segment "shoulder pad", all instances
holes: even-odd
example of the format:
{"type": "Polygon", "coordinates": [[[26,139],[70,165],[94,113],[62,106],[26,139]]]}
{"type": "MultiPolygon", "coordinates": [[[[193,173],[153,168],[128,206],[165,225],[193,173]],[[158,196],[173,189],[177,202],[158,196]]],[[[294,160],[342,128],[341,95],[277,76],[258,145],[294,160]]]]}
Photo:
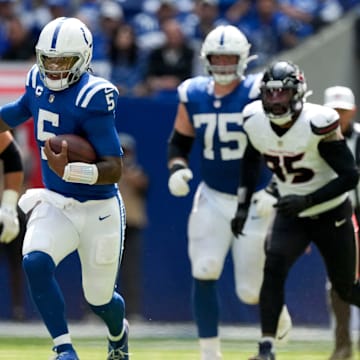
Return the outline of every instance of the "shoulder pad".
{"type": "Polygon", "coordinates": [[[99,77],[89,76],[88,81],[80,85],[79,91],[77,96],[75,100],[75,105],[79,107],[89,109],[87,110],[102,112],[104,113],[111,112],[115,109],[117,102],[119,93],[117,88],[113,84],[108,81],[104,79],[99,77]]]}
{"type": "Polygon", "coordinates": [[[339,125],[339,115],[334,109],[319,105],[312,104],[314,105],[313,110],[309,113],[310,119],[311,128],[314,134],[319,135],[325,135],[335,130],[339,125]]]}
{"type": "Polygon", "coordinates": [[[36,88],[37,84],[37,78],[39,74],[39,70],[37,65],[36,64],[32,66],[32,67],[27,74],[26,79],[26,84],[25,82],[26,87],[30,87],[34,89],[36,88]]]}
{"type": "Polygon", "coordinates": [[[243,81],[245,86],[250,88],[249,93],[249,98],[251,99],[255,99],[259,98],[260,94],[260,86],[263,74],[261,73],[257,73],[259,74],[251,74],[246,76],[243,81]]]}
{"type": "Polygon", "coordinates": [[[197,97],[199,93],[201,93],[208,88],[209,84],[210,78],[205,76],[198,76],[186,80],[181,83],[178,87],[178,94],[180,102],[185,102],[183,103],[189,102],[191,98],[195,98],[197,97]]]}
{"type": "Polygon", "coordinates": [[[263,110],[261,100],[256,100],[258,101],[254,101],[245,106],[245,107],[242,114],[243,114],[244,121],[245,121],[256,113],[263,110]]]}
{"type": "Polygon", "coordinates": [[[178,95],[180,100],[180,102],[188,102],[188,97],[187,90],[189,86],[192,79],[187,79],[179,85],[177,91],[178,91],[178,95]]]}

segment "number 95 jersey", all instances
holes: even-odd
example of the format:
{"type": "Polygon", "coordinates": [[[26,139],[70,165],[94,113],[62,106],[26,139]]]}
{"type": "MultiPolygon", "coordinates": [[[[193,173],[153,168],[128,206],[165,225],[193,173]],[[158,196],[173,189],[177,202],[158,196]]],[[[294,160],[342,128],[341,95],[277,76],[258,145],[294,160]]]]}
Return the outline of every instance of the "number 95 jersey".
{"type": "MultiPolygon", "coordinates": [[[[245,122],[244,126],[251,144],[263,155],[267,165],[275,175],[280,195],[284,196],[289,194],[302,195],[307,195],[326,185],[329,181],[337,177],[336,173],[320,154],[318,147],[319,143],[339,126],[338,114],[334,109],[311,103],[305,103],[299,116],[291,127],[281,136],[277,135],[271,126],[271,122],[264,113],[261,101],[256,101],[245,108],[244,112],[245,122]]],[[[325,202],[313,206],[300,213],[299,217],[311,216],[319,214],[335,207],[342,203],[347,198],[347,192],[325,202]]]]}
{"type": "Polygon", "coordinates": [[[191,122],[196,132],[195,145],[200,146],[201,176],[203,181],[214,190],[230,194],[236,194],[240,175],[241,163],[247,143],[247,139],[243,127],[243,120],[242,111],[246,105],[259,97],[259,86],[262,74],[254,74],[246,76],[232,92],[222,97],[215,97],[214,92],[214,81],[212,77],[199,76],[184,81],[178,88],[179,99],[185,106],[191,122]]]}

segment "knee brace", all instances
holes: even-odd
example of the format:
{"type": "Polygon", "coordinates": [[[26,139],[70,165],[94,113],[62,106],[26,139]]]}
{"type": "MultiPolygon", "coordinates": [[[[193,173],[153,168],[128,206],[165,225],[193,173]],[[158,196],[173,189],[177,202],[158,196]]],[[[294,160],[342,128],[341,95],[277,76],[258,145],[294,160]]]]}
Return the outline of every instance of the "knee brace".
{"type": "Polygon", "coordinates": [[[192,266],[192,275],[195,279],[204,280],[218,280],[220,276],[223,266],[223,265],[213,258],[201,258],[194,262],[192,266]]]}

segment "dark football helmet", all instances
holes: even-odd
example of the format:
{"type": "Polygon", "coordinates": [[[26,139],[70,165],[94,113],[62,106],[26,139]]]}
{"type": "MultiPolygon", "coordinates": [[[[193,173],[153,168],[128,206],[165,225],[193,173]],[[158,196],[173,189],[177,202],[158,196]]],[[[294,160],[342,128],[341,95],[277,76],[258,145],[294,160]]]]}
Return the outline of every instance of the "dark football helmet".
{"type": "Polygon", "coordinates": [[[299,68],[298,66],[288,61],[277,61],[268,67],[263,76],[261,86],[261,98],[264,110],[271,122],[280,126],[292,121],[294,115],[298,114],[301,110],[306,99],[307,86],[305,76],[299,68]]]}

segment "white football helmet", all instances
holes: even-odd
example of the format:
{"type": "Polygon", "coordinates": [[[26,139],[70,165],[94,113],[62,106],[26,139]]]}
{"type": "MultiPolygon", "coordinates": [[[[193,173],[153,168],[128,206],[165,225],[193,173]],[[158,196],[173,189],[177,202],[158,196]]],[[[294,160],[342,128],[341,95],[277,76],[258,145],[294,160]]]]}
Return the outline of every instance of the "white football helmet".
{"type": "Polygon", "coordinates": [[[213,76],[216,82],[225,85],[237,78],[241,78],[247,66],[248,62],[254,58],[249,56],[249,52],[251,46],[244,34],[237,28],[231,25],[221,25],[209,32],[203,43],[201,51],[201,57],[205,64],[205,68],[208,73],[213,76]],[[209,56],[212,55],[238,55],[238,62],[234,65],[212,65],[209,56]]]}
{"type": "Polygon", "coordinates": [[[92,56],[93,46],[92,34],[86,25],[78,19],[62,17],[49,22],[43,29],[40,34],[36,49],[37,64],[39,68],[40,74],[45,86],[54,91],[60,91],[66,89],[72,84],[79,80],[82,74],[88,70],[92,56]]]}

